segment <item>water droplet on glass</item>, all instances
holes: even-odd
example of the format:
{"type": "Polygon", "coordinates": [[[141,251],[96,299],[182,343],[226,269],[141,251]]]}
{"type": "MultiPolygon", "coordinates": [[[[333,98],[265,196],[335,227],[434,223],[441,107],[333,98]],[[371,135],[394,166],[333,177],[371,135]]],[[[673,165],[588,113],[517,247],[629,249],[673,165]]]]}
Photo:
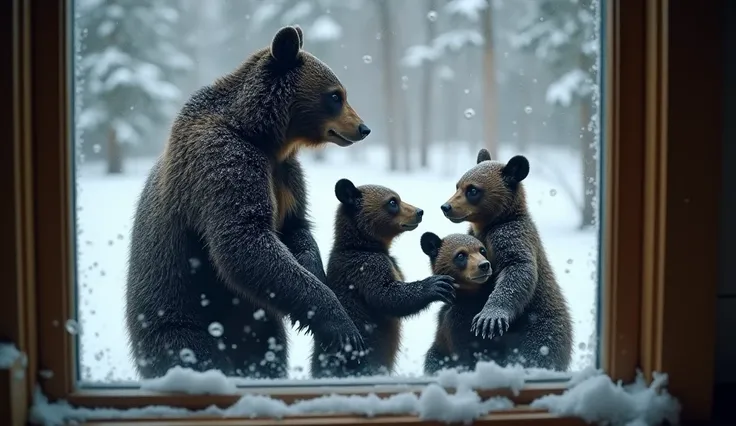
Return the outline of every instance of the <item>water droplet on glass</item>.
{"type": "Polygon", "coordinates": [[[540,354],[544,356],[547,356],[549,353],[549,348],[546,346],[541,346],[540,349],[540,354]]]}
{"type": "Polygon", "coordinates": [[[209,301],[208,299],[205,299],[201,300],[201,306],[204,307],[208,306],[210,302],[209,301]]]}
{"type": "Polygon", "coordinates": [[[143,321],[145,317],[145,315],[141,313],[137,315],[137,320],[139,321],[143,321]]]}
{"type": "Polygon", "coordinates": [[[351,290],[353,290],[355,288],[354,285],[351,284],[347,287],[351,290]]]}
{"type": "Polygon", "coordinates": [[[201,261],[197,258],[190,258],[189,261],[191,268],[196,269],[200,267],[201,265],[201,261]]]}
{"type": "Polygon", "coordinates": [[[530,106],[526,106],[524,109],[525,113],[527,114],[531,114],[533,110],[532,109],[530,106]]]}
{"type": "Polygon", "coordinates": [[[234,305],[238,305],[240,302],[241,301],[237,298],[233,298],[232,303],[234,305]]]}
{"type": "Polygon", "coordinates": [[[308,319],[312,319],[315,314],[315,312],[310,310],[310,311],[307,312],[307,315],[308,319]]]}
{"type": "Polygon", "coordinates": [[[436,11],[429,11],[427,15],[427,19],[432,22],[435,22],[437,19],[438,15],[436,11]]]}
{"type": "Polygon", "coordinates": [[[370,64],[372,61],[372,57],[369,55],[364,55],[363,58],[363,62],[367,64],[370,64]]]}
{"type": "Polygon", "coordinates": [[[471,108],[469,108],[465,110],[464,113],[465,118],[470,119],[474,117],[475,115],[475,111],[471,108]]]}
{"type": "Polygon", "coordinates": [[[573,259],[568,259],[567,262],[567,264],[571,264],[573,263],[573,259]]]}
{"type": "Polygon", "coordinates": [[[471,93],[470,92],[470,89],[464,89],[464,93],[467,94],[471,93]]]}
{"type": "Polygon", "coordinates": [[[58,327],[59,326],[59,322],[58,320],[54,320],[53,319],[52,324],[54,327],[58,327]]]}
{"type": "Polygon", "coordinates": [[[263,319],[265,316],[265,312],[263,309],[259,309],[253,313],[253,315],[254,319],[259,320],[263,319]]]}
{"type": "Polygon", "coordinates": [[[218,322],[211,322],[208,327],[208,331],[211,335],[215,337],[221,337],[224,331],[224,328],[222,324],[218,322]]]}
{"type": "Polygon", "coordinates": [[[347,344],[344,346],[345,352],[352,352],[353,349],[351,345],[349,344],[347,344]]]}
{"type": "Polygon", "coordinates": [[[39,376],[45,379],[49,379],[53,377],[54,375],[53,371],[49,370],[40,370],[39,372],[39,376]]]}
{"type": "Polygon", "coordinates": [[[549,193],[550,193],[550,196],[554,196],[558,193],[557,192],[555,189],[551,189],[549,193]]]}
{"type": "Polygon", "coordinates": [[[194,353],[191,349],[185,348],[181,350],[179,355],[181,360],[186,363],[195,363],[198,361],[197,360],[194,353]]]}
{"type": "Polygon", "coordinates": [[[275,361],[276,357],[273,351],[268,351],[264,354],[264,358],[267,362],[271,362],[275,361]]]}
{"type": "Polygon", "coordinates": [[[275,293],[271,292],[269,295],[270,298],[275,298],[275,293]]]}
{"type": "Polygon", "coordinates": [[[585,350],[586,348],[587,347],[585,342],[580,342],[578,346],[579,349],[581,350],[585,350]]]}
{"type": "Polygon", "coordinates": [[[226,348],[226,346],[224,342],[218,342],[217,346],[219,350],[224,351],[226,348]]]}
{"type": "Polygon", "coordinates": [[[164,310],[158,310],[157,315],[159,316],[163,316],[164,314],[164,310]]]}
{"type": "Polygon", "coordinates": [[[67,320],[65,324],[65,328],[67,332],[73,335],[76,335],[80,333],[80,327],[76,320],[70,319],[68,320],[67,320]]]}
{"type": "Polygon", "coordinates": [[[101,146],[99,144],[95,144],[94,143],[93,148],[94,153],[99,153],[101,150],[101,146]]]}

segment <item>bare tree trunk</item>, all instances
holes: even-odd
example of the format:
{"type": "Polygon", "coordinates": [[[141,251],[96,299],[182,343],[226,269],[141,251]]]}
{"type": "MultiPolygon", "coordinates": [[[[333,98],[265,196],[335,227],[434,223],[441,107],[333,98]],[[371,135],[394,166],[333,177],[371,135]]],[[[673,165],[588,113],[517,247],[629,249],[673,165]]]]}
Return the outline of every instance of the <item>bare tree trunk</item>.
{"type": "MultiPolygon", "coordinates": [[[[434,141],[433,137],[434,135],[432,125],[433,121],[433,104],[435,65],[433,61],[427,61],[424,67],[424,73],[421,92],[422,99],[421,106],[421,127],[419,144],[420,148],[420,167],[425,169],[428,165],[428,155],[429,149],[434,141]]],[[[427,19],[427,44],[430,45],[436,36],[437,30],[437,22],[427,19]]],[[[437,7],[437,0],[428,0],[428,13],[435,11],[437,7]]]]}
{"type": "Polygon", "coordinates": [[[531,87],[528,83],[528,78],[517,74],[516,79],[520,82],[519,86],[522,91],[521,95],[526,102],[521,111],[516,113],[517,119],[517,126],[516,124],[515,129],[517,140],[517,148],[519,152],[524,152],[528,151],[530,135],[532,132],[532,128],[534,125],[531,119],[532,111],[528,113],[526,108],[531,108],[532,102],[532,98],[531,87]]]}
{"type": "Polygon", "coordinates": [[[583,199],[581,216],[581,230],[594,225],[595,217],[595,208],[594,204],[597,186],[596,177],[597,170],[596,149],[594,145],[594,134],[588,130],[588,124],[591,118],[592,102],[590,98],[587,97],[580,100],[580,113],[581,123],[583,128],[581,141],[582,145],[581,149],[583,185],[583,199]]]}
{"type": "Polygon", "coordinates": [[[494,159],[498,158],[497,122],[496,81],[496,73],[494,57],[494,43],[492,17],[492,2],[489,2],[484,10],[482,21],[482,34],[484,39],[483,56],[483,75],[484,129],[485,145],[494,159]]]}
{"type": "Polygon", "coordinates": [[[385,114],[386,132],[389,151],[389,170],[394,171],[399,170],[399,143],[397,135],[398,126],[401,124],[398,118],[398,110],[396,102],[396,95],[399,90],[395,76],[396,66],[393,55],[394,49],[394,38],[391,29],[391,20],[388,0],[377,0],[376,4],[378,8],[381,35],[383,42],[381,50],[383,82],[384,99],[386,103],[385,114]]]}
{"type": "Polygon", "coordinates": [[[107,162],[107,174],[123,174],[123,163],[122,148],[117,138],[115,131],[111,126],[108,135],[108,143],[106,152],[107,162]]]}

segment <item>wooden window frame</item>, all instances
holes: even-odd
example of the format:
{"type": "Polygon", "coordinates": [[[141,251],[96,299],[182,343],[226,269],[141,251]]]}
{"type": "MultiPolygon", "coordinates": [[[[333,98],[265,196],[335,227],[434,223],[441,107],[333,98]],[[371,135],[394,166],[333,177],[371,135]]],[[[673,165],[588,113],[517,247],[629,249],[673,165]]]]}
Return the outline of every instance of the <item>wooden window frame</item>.
{"type": "MultiPolygon", "coordinates": [[[[649,378],[655,370],[669,373],[669,389],[682,403],[684,420],[708,420],[713,396],[717,246],[722,110],[721,88],[723,75],[721,0],[697,3],[660,0],[601,0],[606,10],[604,28],[606,57],[602,64],[604,89],[602,131],[605,152],[602,257],[601,367],[615,380],[632,381],[638,368],[649,378]]],[[[212,404],[228,406],[240,395],[198,395],[158,394],[135,390],[77,390],[74,386],[74,337],[64,332],[63,321],[72,317],[74,238],[72,222],[72,161],[69,148],[71,115],[67,7],[70,0],[11,0],[0,5],[0,42],[4,46],[1,72],[4,144],[0,144],[0,183],[3,194],[12,194],[12,202],[0,206],[3,242],[0,270],[7,274],[0,303],[0,337],[13,341],[27,356],[28,362],[0,372],[0,424],[24,424],[37,382],[51,400],[64,399],[79,406],[124,408],[158,404],[200,409],[212,404]],[[50,379],[38,379],[41,368],[55,372],[50,379]],[[26,370],[23,380],[13,373],[26,370]]],[[[583,424],[578,419],[567,419],[524,407],[478,419],[475,424],[583,424]]],[[[437,424],[408,416],[389,416],[370,419],[356,416],[305,416],[281,420],[278,424],[437,424]]],[[[481,396],[506,395],[519,404],[526,404],[542,394],[563,392],[562,384],[529,384],[517,397],[504,390],[480,392],[481,396]]],[[[323,395],[325,388],[295,388],[251,389],[289,402],[323,395]]],[[[137,420],[138,425],[203,425],[205,420],[137,420]]],[[[351,387],[336,392],[391,394],[387,389],[351,387]]],[[[244,420],[218,420],[217,424],[250,424],[244,420]]],[[[252,424],[278,423],[260,419],[252,424]]]]}

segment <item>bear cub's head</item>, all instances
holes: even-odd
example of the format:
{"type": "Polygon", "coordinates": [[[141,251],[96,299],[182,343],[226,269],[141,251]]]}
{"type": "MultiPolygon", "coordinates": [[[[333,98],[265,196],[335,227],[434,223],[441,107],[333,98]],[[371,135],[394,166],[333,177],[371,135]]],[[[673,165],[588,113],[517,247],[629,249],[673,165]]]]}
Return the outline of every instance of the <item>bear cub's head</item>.
{"type": "Polygon", "coordinates": [[[483,243],[471,235],[465,234],[450,234],[442,238],[431,232],[425,232],[420,240],[422,250],[430,259],[433,275],[447,275],[453,277],[458,290],[472,292],[477,290],[489,280],[493,273],[487,250],[483,243]]]}
{"type": "Polygon", "coordinates": [[[300,145],[317,146],[329,141],[344,147],[366,138],[371,131],[347,101],[347,91],[330,68],[320,60],[303,50],[303,30],[298,26],[287,26],[279,30],[273,39],[270,48],[270,62],[272,74],[280,76],[285,84],[273,96],[292,96],[287,128],[285,137],[289,145],[300,145]]]}
{"type": "Polygon", "coordinates": [[[521,182],[528,176],[530,168],[528,160],[524,156],[518,155],[513,157],[505,164],[501,162],[491,160],[490,153],[485,149],[480,149],[477,158],[477,164],[463,175],[456,184],[456,193],[440,207],[446,217],[454,223],[469,222],[475,225],[485,225],[497,219],[513,213],[522,208],[524,201],[524,194],[521,182]]]}
{"type": "Polygon", "coordinates": [[[335,194],[341,204],[338,210],[338,219],[342,217],[348,220],[353,227],[361,234],[367,237],[388,243],[394,238],[404,232],[416,229],[422,221],[423,210],[401,200],[400,196],[394,191],[386,187],[378,185],[364,185],[357,187],[348,179],[340,179],[335,186],[335,194]]]}

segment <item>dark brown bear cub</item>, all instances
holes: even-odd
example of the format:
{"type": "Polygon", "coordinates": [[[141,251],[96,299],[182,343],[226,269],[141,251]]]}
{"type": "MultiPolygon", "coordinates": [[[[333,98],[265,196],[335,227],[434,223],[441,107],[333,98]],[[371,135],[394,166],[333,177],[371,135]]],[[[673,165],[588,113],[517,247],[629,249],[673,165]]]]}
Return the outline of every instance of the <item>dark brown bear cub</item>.
{"type": "Polygon", "coordinates": [[[399,348],[401,329],[401,318],[419,313],[431,303],[437,301],[452,302],[455,295],[452,277],[437,274],[417,282],[404,282],[404,277],[394,257],[390,255],[389,249],[393,240],[402,233],[416,229],[422,220],[423,211],[405,202],[393,191],[385,187],[376,185],[365,185],[356,188],[352,182],[343,178],[336,183],[335,192],[340,203],[335,219],[334,242],[327,268],[327,284],[335,293],[362,334],[365,345],[365,351],[324,351],[320,336],[315,336],[314,348],[311,361],[312,377],[335,377],[362,376],[392,373],[399,348]]]}
{"type": "Polygon", "coordinates": [[[455,368],[459,370],[473,370],[478,361],[501,361],[504,353],[502,343],[477,336],[470,331],[474,316],[480,312],[493,289],[491,264],[487,250],[483,243],[471,235],[463,234],[449,234],[442,239],[432,232],[427,232],[422,235],[420,242],[423,252],[429,256],[432,273],[452,276],[455,280],[456,298],[454,302],[444,304],[438,313],[437,320],[437,328],[434,341],[425,357],[424,371],[428,376],[444,368],[455,368]]]}
{"type": "Polygon", "coordinates": [[[362,348],[362,336],[334,294],[324,283],[325,275],[319,251],[309,227],[305,181],[296,154],[300,147],[321,145],[330,142],[344,147],[364,138],[370,131],[347,102],[345,89],[331,70],[322,62],[302,49],[302,31],[297,27],[284,27],[276,33],[270,46],[255,52],[236,70],[194,93],[179,112],[164,152],[150,172],[139,200],[132,230],[126,296],[126,317],[132,352],[141,376],[148,378],[164,375],[169,368],[179,365],[197,370],[218,369],[228,375],[268,378],[286,377],[288,352],[284,316],[310,330],[321,341],[362,348]]]}
{"type": "Polygon", "coordinates": [[[481,149],[477,157],[477,164],[463,175],[458,182],[456,192],[441,208],[445,216],[454,223],[469,222],[471,234],[493,250],[492,265],[494,272],[494,288],[483,307],[474,318],[471,330],[484,338],[499,340],[509,331],[518,343],[511,343],[511,339],[503,339],[514,348],[506,361],[526,366],[564,371],[568,369],[572,355],[572,323],[567,303],[546,256],[537,228],[528,211],[523,183],[529,172],[529,162],[525,157],[516,155],[505,164],[492,160],[487,150],[481,149]]]}

